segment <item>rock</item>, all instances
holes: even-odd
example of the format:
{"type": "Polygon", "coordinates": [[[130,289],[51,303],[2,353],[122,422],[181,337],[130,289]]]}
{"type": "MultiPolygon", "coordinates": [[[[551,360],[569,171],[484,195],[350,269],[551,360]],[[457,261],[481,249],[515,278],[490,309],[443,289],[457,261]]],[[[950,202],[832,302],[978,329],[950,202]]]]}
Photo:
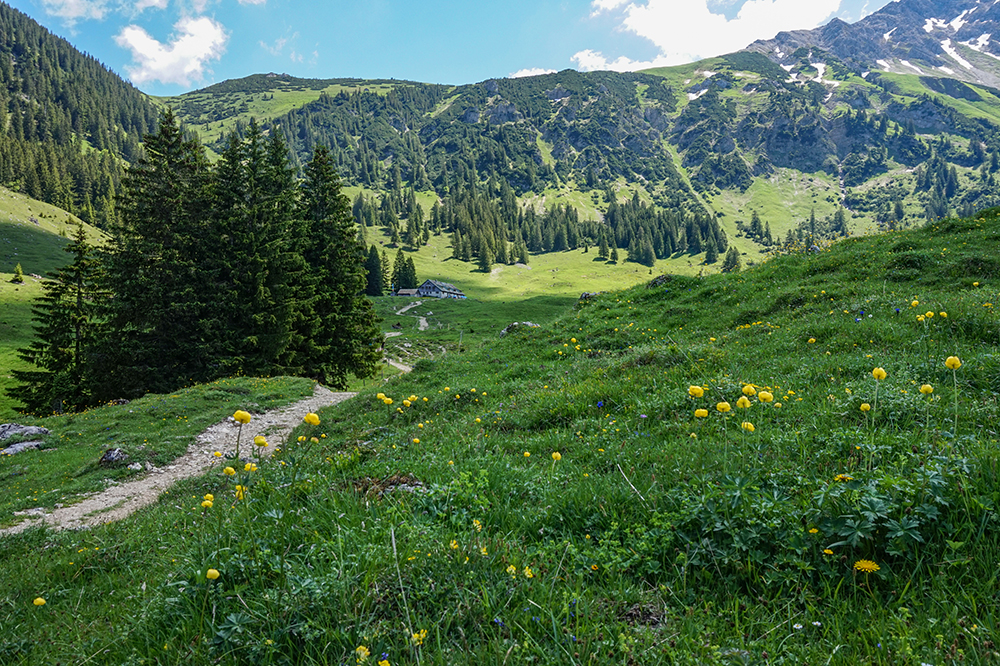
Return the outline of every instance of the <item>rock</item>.
{"type": "Polygon", "coordinates": [[[522,327],[531,328],[537,328],[541,326],[528,320],[523,322],[514,322],[507,326],[499,332],[499,337],[505,337],[507,334],[515,331],[522,327]]]}
{"type": "Polygon", "coordinates": [[[144,468],[142,464],[138,462],[134,462],[136,463],[129,464],[126,468],[132,471],[143,471],[144,468]]]}
{"type": "Polygon", "coordinates": [[[41,446],[42,442],[38,441],[31,441],[27,442],[23,442],[12,445],[0,451],[0,455],[6,455],[10,456],[29,450],[38,450],[41,446]]]}
{"type": "Polygon", "coordinates": [[[599,292],[583,292],[578,300],[584,301],[582,300],[589,300],[599,295],[599,292]]]}
{"type": "Polygon", "coordinates": [[[127,460],[128,454],[119,448],[114,448],[106,450],[99,462],[100,465],[107,467],[112,467],[121,465],[127,460]]]}
{"type": "Polygon", "coordinates": [[[5,424],[0,424],[0,441],[16,436],[25,437],[43,437],[49,435],[49,430],[45,428],[33,426],[24,426],[14,423],[9,423],[5,424]]]}

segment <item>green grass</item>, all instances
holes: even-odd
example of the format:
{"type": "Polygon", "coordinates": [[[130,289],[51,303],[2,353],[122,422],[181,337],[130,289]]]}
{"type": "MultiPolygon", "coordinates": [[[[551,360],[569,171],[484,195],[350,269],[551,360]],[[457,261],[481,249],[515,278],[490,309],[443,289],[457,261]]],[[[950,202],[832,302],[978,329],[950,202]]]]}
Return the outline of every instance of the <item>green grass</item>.
{"type": "Polygon", "coordinates": [[[0,422],[6,423],[16,419],[19,403],[5,392],[16,385],[10,371],[16,369],[27,369],[27,365],[18,358],[17,350],[26,347],[31,341],[33,337],[31,308],[33,303],[42,293],[40,281],[26,275],[24,284],[11,284],[12,273],[0,273],[0,422]]]}
{"type": "Polygon", "coordinates": [[[98,461],[108,448],[122,448],[129,456],[128,463],[139,462],[164,467],[183,454],[198,434],[238,409],[259,413],[312,395],[313,385],[309,380],[294,378],[255,379],[233,378],[182,390],[170,395],[149,395],[123,406],[103,407],[76,414],[55,416],[44,419],[18,419],[22,424],[41,425],[51,430],[38,454],[0,457],[0,528],[21,521],[13,512],[39,507],[50,509],[56,504],[72,504],[85,494],[103,490],[110,481],[124,481],[142,474],[122,466],[110,469],[99,466],[98,461]]]}
{"type": "MultiPolygon", "coordinates": [[[[63,210],[0,187],[0,273],[13,273],[16,264],[20,263],[25,274],[43,275],[65,264],[68,256],[58,250],[69,243],[69,238],[79,220],[63,210]]],[[[88,240],[96,244],[102,243],[105,237],[100,231],[87,225],[88,240]]]]}
{"type": "MultiPolygon", "coordinates": [[[[233,480],[217,474],[189,481],[126,521],[77,534],[34,530],[0,541],[0,654],[6,663],[307,664],[623,664],[997,664],[1000,453],[998,437],[1000,263],[990,250],[1000,241],[1000,210],[976,219],[946,220],[925,229],[843,241],[822,252],[787,255],[737,275],[668,276],[565,309],[537,329],[480,340],[464,352],[416,362],[414,370],[321,413],[322,423],[295,431],[279,458],[233,480]],[[205,492],[216,496],[212,509],[196,508],[205,492]],[[963,361],[955,373],[943,364],[953,354],[963,361]],[[855,567],[864,560],[879,567],[869,574],[855,567]],[[250,489],[237,500],[234,483],[250,489]]],[[[456,304],[432,304],[445,322],[461,323],[456,304]]],[[[123,407],[108,407],[103,420],[122,418],[123,407]]]]}

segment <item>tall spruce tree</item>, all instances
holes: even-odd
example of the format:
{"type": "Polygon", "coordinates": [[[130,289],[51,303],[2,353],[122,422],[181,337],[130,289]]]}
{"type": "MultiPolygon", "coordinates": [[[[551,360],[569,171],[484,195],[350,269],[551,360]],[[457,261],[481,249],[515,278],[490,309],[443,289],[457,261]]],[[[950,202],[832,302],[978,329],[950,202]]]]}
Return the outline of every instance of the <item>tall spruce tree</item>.
{"type": "Polygon", "coordinates": [[[317,273],[318,286],[314,317],[319,325],[314,345],[314,358],[303,359],[307,375],[335,388],[346,388],[348,374],[363,378],[373,375],[381,356],[382,335],[377,325],[378,320],[371,303],[364,294],[367,285],[364,250],[355,240],[355,225],[349,200],[343,193],[333,159],[325,147],[317,147],[305,170],[305,177],[301,187],[299,214],[306,224],[305,236],[308,240],[305,255],[309,268],[317,273]]]}
{"type": "Polygon", "coordinates": [[[72,242],[64,248],[73,258],[68,265],[48,275],[49,279],[42,283],[43,294],[32,309],[35,338],[28,347],[18,351],[20,359],[36,367],[32,370],[11,370],[12,375],[19,385],[6,391],[8,395],[20,401],[28,412],[40,415],[65,411],[77,411],[90,404],[90,379],[87,358],[90,352],[94,314],[96,262],[93,257],[93,248],[88,244],[83,226],[79,225],[72,242]]]}
{"type": "Polygon", "coordinates": [[[370,247],[365,266],[367,278],[366,294],[369,296],[382,296],[383,294],[382,282],[383,284],[381,259],[377,248],[374,244],[370,247]]]}
{"type": "Polygon", "coordinates": [[[275,368],[291,339],[291,313],[293,305],[288,272],[293,249],[289,242],[294,212],[294,181],[283,144],[268,143],[256,122],[251,120],[243,140],[232,134],[216,168],[213,186],[214,221],[219,244],[216,255],[222,330],[216,331],[213,337],[224,344],[218,360],[225,373],[266,374],[275,368]]]}
{"type": "Polygon", "coordinates": [[[213,277],[205,273],[210,258],[221,250],[208,241],[208,205],[207,192],[208,164],[200,144],[185,139],[171,110],[165,111],[156,132],[145,137],[143,155],[128,169],[118,205],[119,223],[114,230],[113,240],[102,255],[102,287],[114,297],[102,300],[101,319],[94,359],[94,396],[96,400],[172,390],[190,381],[201,381],[215,376],[213,347],[207,334],[216,308],[209,295],[213,277]]]}

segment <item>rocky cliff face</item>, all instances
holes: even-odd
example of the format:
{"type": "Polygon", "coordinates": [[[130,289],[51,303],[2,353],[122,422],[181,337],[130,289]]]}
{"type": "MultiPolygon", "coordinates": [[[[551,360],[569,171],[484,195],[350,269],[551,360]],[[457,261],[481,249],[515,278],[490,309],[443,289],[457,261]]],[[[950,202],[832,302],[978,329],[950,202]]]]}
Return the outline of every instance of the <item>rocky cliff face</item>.
{"type": "Polygon", "coordinates": [[[1000,86],[1000,5],[991,0],[898,0],[853,25],[836,19],[821,28],[809,31],[781,32],[774,39],[756,41],[747,50],[763,53],[779,64],[787,64],[799,49],[817,47],[829,52],[859,71],[880,71],[948,77],[991,86],[1000,86]]]}

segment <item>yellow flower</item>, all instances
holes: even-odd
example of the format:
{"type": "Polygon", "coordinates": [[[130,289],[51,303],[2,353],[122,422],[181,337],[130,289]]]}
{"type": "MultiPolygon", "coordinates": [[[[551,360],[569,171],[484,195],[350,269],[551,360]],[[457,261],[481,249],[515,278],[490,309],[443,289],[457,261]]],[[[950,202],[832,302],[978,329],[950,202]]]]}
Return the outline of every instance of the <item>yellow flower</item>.
{"type": "Polygon", "coordinates": [[[945,364],[949,369],[956,370],[961,367],[962,363],[960,359],[956,356],[951,356],[946,359],[945,364]]]}
{"type": "Polygon", "coordinates": [[[233,467],[226,466],[228,467],[224,468],[223,473],[228,476],[233,476],[237,473],[233,467]]]}
{"type": "Polygon", "coordinates": [[[246,463],[244,467],[244,471],[251,472],[256,471],[257,469],[257,465],[253,463],[246,463]]]}
{"type": "Polygon", "coordinates": [[[599,568],[597,564],[593,564],[592,566],[591,564],[591,569],[594,571],[598,571],[599,568]]]}
{"type": "Polygon", "coordinates": [[[927,311],[924,316],[928,319],[933,318],[934,314],[935,313],[931,311],[927,311]]]}
{"type": "Polygon", "coordinates": [[[552,459],[555,461],[560,461],[562,457],[560,452],[557,451],[552,453],[552,459]]]}
{"type": "Polygon", "coordinates": [[[445,392],[450,392],[450,387],[446,386],[444,389],[445,392]]]}
{"type": "Polygon", "coordinates": [[[808,343],[810,344],[814,344],[816,341],[817,340],[813,337],[811,337],[808,339],[808,343]]]}
{"type": "Polygon", "coordinates": [[[921,394],[928,395],[932,394],[934,389],[931,385],[927,384],[923,384],[919,390],[921,394]]]}
{"type": "Polygon", "coordinates": [[[704,390],[701,386],[690,385],[688,391],[689,395],[695,398],[701,398],[704,394],[704,390]]]}
{"type": "Polygon", "coordinates": [[[220,458],[224,455],[221,452],[217,451],[216,450],[213,454],[214,457],[220,458]]]}
{"type": "Polygon", "coordinates": [[[975,282],[973,282],[973,287],[977,287],[979,286],[979,282],[977,281],[975,282]]]}
{"type": "Polygon", "coordinates": [[[917,319],[918,322],[924,322],[925,320],[925,316],[923,315],[918,315],[916,319],[917,319]]]}
{"type": "Polygon", "coordinates": [[[481,423],[481,419],[477,417],[475,420],[476,423],[481,423]]]}
{"type": "Polygon", "coordinates": [[[767,391],[760,391],[757,396],[760,401],[764,402],[769,403],[773,401],[773,394],[767,391]]]}
{"type": "Polygon", "coordinates": [[[706,418],[708,415],[708,411],[709,410],[701,408],[703,409],[696,409],[694,413],[694,414],[696,418],[706,418]]]}
{"type": "Polygon", "coordinates": [[[356,655],[357,663],[362,663],[367,660],[370,655],[370,651],[367,647],[362,645],[363,646],[358,646],[355,650],[356,655]]]}
{"type": "Polygon", "coordinates": [[[524,457],[530,457],[530,452],[526,451],[524,453],[524,457]]]}
{"type": "Polygon", "coordinates": [[[716,407],[718,411],[722,413],[726,413],[730,411],[731,407],[729,403],[724,401],[717,403],[716,407]]]}
{"type": "Polygon", "coordinates": [[[233,416],[234,420],[242,424],[249,423],[251,419],[251,415],[247,412],[242,410],[237,410],[233,416]]]}
{"type": "Polygon", "coordinates": [[[451,547],[450,548],[454,550],[459,548],[459,545],[457,541],[457,540],[452,539],[449,545],[451,547]]]}
{"type": "Polygon", "coordinates": [[[880,367],[875,367],[872,372],[873,377],[877,380],[883,380],[887,377],[887,373],[884,369],[880,367]]]}
{"type": "Polygon", "coordinates": [[[577,342],[576,338],[571,338],[570,342],[573,344],[576,344],[577,342]]]}
{"type": "Polygon", "coordinates": [[[419,444],[420,442],[419,438],[413,438],[412,442],[415,444],[419,444]]]}
{"type": "Polygon", "coordinates": [[[392,404],[393,404],[393,400],[391,398],[387,397],[383,399],[383,403],[388,406],[392,404]]]}
{"type": "Polygon", "coordinates": [[[516,578],[517,572],[517,568],[513,565],[509,565],[506,570],[506,571],[512,578],[516,578]]]}
{"type": "Polygon", "coordinates": [[[254,445],[261,447],[267,447],[268,444],[264,436],[259,435],[254,438],[254,445]]]}
{"type": "Polygon", "coordinates": [[[524,569],[523,573],[526,578],[530,579],[534,577],[534,574],[531,568],[526,566],[524,569]]]}
{"type": "Polygon", "coordinates": [[[237,500],[243,500],[244,498],[246,488],[240,484],[235,487],[235,496],[237,500]]]}
{"type": "Polygon", "coordinates": [[[841,482],[845,482],[853,480],[853,477],[846,474],[839,474],[834,477],[834,481],[841,482]]]}
{"type": "Polygon", "coordinates": [[[860,406],[860,410],[863,412],[867,412],[871,410],[871,405],[868,403],[862,403],[860,406]]]}
{"type": "Polygon", "coordinates": [[[208,509],[208,508],[212,508],[213,504],[213,502],[209,500],[204,500],[201,504],[202,507],[208,509]]]}
{"type": "Polygon", "coordinates": [[[423,643],[428,633],[426,629],[420,631],[412,634],[411,639],[415,646],[421,646],[423,643]]]}
{"type": "Polygon", "coordinates": [[[38,597],[34,599],[33,604],[36,606],[42,606],[46,604],[46,600],[42,597],[38,597]]]}
{"type": "Polygon", "coordinates": [[[736,404],[738,408],[747,409],[752,405],[749,400],[746,396],[742,396],[738,399],[736,404]]]}
{"type": "Polygon", "coordinates": [[[911,303],[911,307],[916,307],[919,305],[919,301],[917,300],[913,300],[911,303]]]}
{"type": "Polygon", "coordinates": [[[830,549],[824,549],[823,552],[824,554],[828,555],[832,555],[835,553],[830,549]]]}
{"type": "Polygon", "coordinates": [[[206,573],[206,578],[210,580],[217,580],[220,576],[220,572],[214,568],[210,568],[206,573]]]}
{"type": "Polygon", "coordinates": [[[473,525],[477,532],[481,532],[482,530],[482,526],[481,522],[477,519],[473,519],[473,525]]]}
{"type": "Polygon", "coordinates": [[[782,403],[780,402],[776,402],[774,405],[775,408],[780,408],[782,407],[782,403]]]}
{"type": "Polygon", "coordinates": [[[810,534],[816,534],[820,531],[816,528],[811,528],[809,531],[810,534]]]}
{"type": "Polygon", "coordinates": [[[754,432],[755,428],[753,424],[749,422],[742,422],[741,425],[742,428],[750,432],[754,432]]]}
{"type": "Polygon", "coordinates": [[[390,666],[390,662],[386,659],[382,659],[384,660],[380,660],[377,664],[377,666],[390,666]]]}
{"type": "Polygon", "coordinates": [[[403,402],[403,406],[406,407],[410,407],[411,405],[411,404],[410,400],[406,399],[404,399],[403,402]]]}
{"type": "Polygon", "coordinates": [[[488,552],[486,548],[487,547],[480,547],[480,552],[483,557],[487,557],[488,556],[488,552]]]}
{"type": "Polygon", "coordinates": [[[376,395],[377,399],[382,400],[386,397],[384,393],[381,392],[376,395]]]}
{"type": "Polygon", "coordinates": [[[943,311],[941,311],[940,313],[939,311],[939,316],[943,318],[947,318],[947,312],[943,311]]]}
{"type": "Polygon", "coordinates": [[[214,495],[210,493],[207,493],[209,494],[204,495],[203,499],[209,501],[214,501],[214,495]]]}
{"type": "Polygon", "coordinates": [[[757,394],[757,390],[755,388],[752,384],[746,384],[742,389],[743,395],[751,397],[757,394]]]}
{"type": "Polygon", "coordinates": [[[414,395],[410,395],[412,396],[409,396],[409,401],[412,403],[416,402],[418,398],[414,395]]]}
{"type": "Polygon", "coordinates": [[[315,426],[319,425],[320,420],[317,414],[309,412],[304,418],[304,420],[307,424],[315,426]]]}
{"type": "Polygon", "coordinates": [[[854,562],[854,569],[866,573],[873,573],[879,571],[880,567],[875,562],[864,559],[854,562]]]}

